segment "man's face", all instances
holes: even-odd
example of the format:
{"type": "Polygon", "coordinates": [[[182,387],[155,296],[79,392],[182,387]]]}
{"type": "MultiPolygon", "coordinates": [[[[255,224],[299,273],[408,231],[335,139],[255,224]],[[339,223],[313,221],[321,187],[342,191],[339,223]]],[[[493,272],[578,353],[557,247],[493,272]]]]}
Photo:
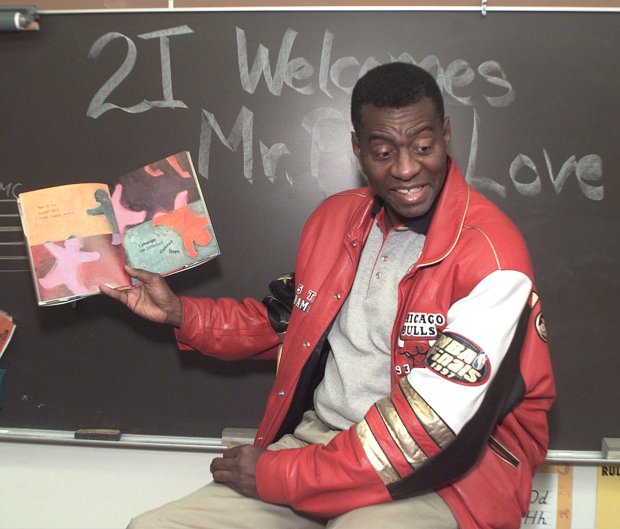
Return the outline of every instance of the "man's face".
{"type": "Polygon", "coordinates": [[[447,172],[447,149],[450,139],[450,125],[447,117],[442,124],[431,99],[425,98],[419,102],[402,108],[382,108],[371,105],[363,105],[361,113],[361,125],[359,134],[352,133],[353,149],[372,188],[385,201],[386,219],[389,227],[404,223],[427,212],[442,188],[447,172]]]}

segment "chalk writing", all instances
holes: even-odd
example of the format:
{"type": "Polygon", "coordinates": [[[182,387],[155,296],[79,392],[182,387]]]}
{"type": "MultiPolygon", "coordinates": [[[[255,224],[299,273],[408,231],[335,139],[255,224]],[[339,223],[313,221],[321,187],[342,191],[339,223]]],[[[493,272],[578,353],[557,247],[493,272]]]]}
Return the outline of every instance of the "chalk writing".
{"type": "Polygon", "coordinates": [[[137,48],[132,39],[120,33],[112,32],[105,34],[94,43],[88,54],[88,58],[96,59],[108,44],[117,39],[124,39],[127,44],[127,54],[123,63],[118,69],[101,87],[92,99],[88,107],[87,116],[97,118],[111,109],[119,109],[129,113],[140,113],[155,107],[164,108],[188,108],[183,101],[174,99],[172,88],[171,65],[169,37],[194,32],[187,25],[138,35],[139,38],[147,40],[152,39],[159,39],[160,43],[162,86],[164,99],[152,101],[145,100],[130,107],[122,107],[106,101],[115,89],[121,84],[134,68],[137,58],[137,48]]]}
{"type": "Polygon", "coordinates": [[[347,138],[346,131],[346,123],[345,116],[340,112],[332,108],[317,108],[306,115],[302,120],[302,127],[309,133],[311,140],[310,160],[311,174],[314,178],[319,178],[319,164],[321,155],[332,153],[340,154],[344,152],[348,152],[348,146],[340,144],[333,136],[333,130],[340,126],[343,133],[340,137],[347,138]],[[327,123],[327,127],[323,126],[327,123]]]}
{"type": "Polygon", "coordinates": [[[315,92],[310,84],[299,87],[293,85],[293,79],[305,80],[313,75],[314,69],[306,59],[300,58],[289,60],[290,55],[297,33],[289,28],[285,33],[280,49],[274,74],[272,76],[269,60],[269,50],[261,44],[259,48],[251,71],[248,70],[248,62],[245,32],[237,26],[236,31],[237,35],[238,57],[241,84],[244,90],[253,94],[263,73],[269,91],[276,96],[281,95],[283,83],[302,94],[311,94],[315,92]]]}
{"type": "MultiPolygon", "coordinates": [[[[225,136],[214,114],[203,109],[202,115],[198,165],[198,171],[204,178],[209,178],[209,168],[212,137],[214,132],[222,144],[235,153],[241,143],[243,150],[243,174],[248,182],[253,183],[253,160],[252,147],[254,127],[254,113],[244,105],[240,110],[236,120],[229,134],[225,136]]],[[[329,153],[346,157],[347,145],[327,137],[326,134],[339,124],[343,127],[343,134],[339,137],[348,139],[346,132],[347,121],[344,115],[335,109],[321,107],[309,112],[302,120],[302,127],[311,135],[310,160],[311,173],[314,178],[319,178],[319,165],[320,157],[329,153]],[[323,126],[325,122],[329,122],[328,131],[323,126]]],[[[272,182],[275,180],[277,166],[281,157],[291,153],[285,143],[277,143],[269,147],[262,142],[259,142],[265,176],[272,182]]],[[[294,185],[290,175],[286,172],[286,178],[290,185],[294,185]]]]}
{"type": "MultiPolygon", "coordinates": [[[[575,155],[568,157],[555,177],[553,171],[551,161],[547,152],[543,147],[543,153],[547,169],[547,173],[556,194],[560,194],[569,177],[574,174],[583,194],[591,200],[602,200],[604,196],[604,185],[591,185],[602,179],[602,161],[599,155],[589,154],[577,161],[575,155]]],[[[514,159],[509,169],[510,177],[517,191],[526,197],[540,194],[542,187],[541,179],[536,165],[530,157],[520,153],[514,159]],[[516,179],[523,168],[530,170],[535,177],[532,181],[523,183],[516,179]]]]}
{"type": "MultiPolygon", "coordinates": [[[[239,71],[242,89],[254,95],[262,74],[269,92],[279,97],[285,85],[303,95],[310,95],[316,92],[314,85],[310,82],[306,82],[314,76],[316,69],[306,58],[298,57],[290,58],[298,32],[289,28],[284,32],[273,73],[270,63],[270,50],[260,43],[250,70],[249,65],[246,32],[237,26],[236,30],[239,71]],[[301,81],[300,86],[295,86],[294,81],[301,81]]],[[[390,60],[417,64],[430,71],[435,70],[438,84],[441,90],[456,102],[470,106],[474,104],[474,99],[471,95],[458,96],[454,89],[467,87],[473,83],[477,73],[487,82],[493,85],[505,88],[505,93],[495,96],[482,96],[492,106],[507,106],[515,100],[515,93],[511,83],[507,79],[504,71],[497,61],[483,61],[475,71],[466,60],[460,58],[453,61],[444,69],[436,55],[431,55],[418,62],[409,53],[402,53],[398,56],[390,55],[390,60]]],[[[332,62],[332,52],[335,35],[330,31],[325,29],[320,56],[318,83],[320,91],[333,98],[329,85],[329,80],[338,89],[350,94],[354,86],[342,84],[343,73],[349,69],[356,69],[356,79],[381,62],[373,56],[366,58],[362,63],[354,56],[340,57],[332,62]]]]}
{"type": "MultiPolygon", "coordinates": [[[[576,156],[572,155],[564,162],[556,176],[554,172],[552,163],[547,150],[543,147],[543,153],[548,179],[556,195],[560,194],[570,176],[574,174],[580,189],[584,196],[593,201],[598,201],[604,199],[604,185],[594,185],[603,178],[602,163],[601,156],[594,154],[588,154],[577,160],[576,156]]],[[[517,154],[511,163],[509,170],[510,179],[516,191],[523,196],[530,197],[540,195],[543,191],[543,182],[538,169],[532,158],[524,154],[517,154]]],[[[487,189],[506,199],[507,195],[507,187],[488,177],[478,175],[476,169],[479,144],[479,136],[480,118],[476,109],[473,108],[473,127],[466,176],[467,181],[478,189],[487,189]]]]}
{"type": "MultiPolygon", "coordinates": [[[[226,147],[232,151],[236,151],[240,143],[243,142],[244,175],[248,182],[253,183],[253,161],[252,152],[253,130],[253,112],[243,106],[240,111],[229,135],[225,137],[215,117],[215,115],[205,110],[202,111],[202,115],[198,167],[198,172],[206,178],[209,176],[209,166],[212,131],[214,131],[220,140],[226,147]]],[[[275,173],[275,167],[272,165],[269,169],[275,173]]]]}
{"type": "MultiPolygon", "coordinates": [[[[478,107],[482,102],[496,108],[509,106],[516,100],[516,92],[501,64],[494,60],[484,60],[476,67],[463,58],[456,58],[447,64],[431,53],[418,62],[408,51],[396,55],[389,53],[389,60],[417,64],[433,73],[442,92],[448,101],[471,108],[473,112],[471,143],[466,171],[466,180],[478,189],[490,191],[504,198],[508,196],[507,182],[523,197],[538,196],[548,185],[559,196],[567,181],[574,176],[581,192],[588,200],[599,201],[604,199],[602,160],[598,154],[587,154],[578,159],[575,155],[568,156],[556,174],[546,148],[541,148],[547,173],[542,173],[532,157],[518,151],[504,174],[493,175],[496,179],[478,173],[477,167],[482,125],[478,107]]],[[[329,98],[334,98],[334,89],[350,94],[355,80],[381,62],[372,56],[362,60],[353,56],[334,57],[335,35],[327,28],[323,35],[318,69],[305,57],[294,56],[294,46],[299,33],[291,28],[286,29],[281,39],[273,67],[270,49],[262,44],[257,47],[251,65],[246,32],[243,28],[235,27],[240,88],[253,96],[263,78],[267,90],[275,97],[282,96],[284,90],[289,89],[302,96],[312,95],[319,91],[329,98]]],[[[86,115],[96,119],[114,108],[133,114],[157,108],[188,108],[184,102],[173,97],[170,37],[194,33],[188,25],[175,27],[138,35],[143,40],[158,39],[160,47],[161,77],[163,99],[155,101],[144,100],[132,106],[121,107],[108,100],[114,91],[131,73],[136,63],[138,50],[132,39],[120,33],[110,32],[98,38],[89,51],[88,58],[96,59],[107,45],[118,38],[124,40],[128,48],[123,64],[100,88],[90,102],[86,115]]],[[[355,161],[344,138],[348,139],[349,118],[334,108],[319,106],[302,117],[301,128],[310,135],[310,175],[319,180],[322,157],[335,157],[343,167],[349,166],[352,176],[356,170],[355,161]],[[343,134],[336,137],[333,131],[342,129],[343,134]]],[[[224,134],[215,114],[206,108],[201,109],[198,169],[200,175],[208,179],[213,133],[228,150],[235,152],[242,146],[244,179],[250,184],[254,182],[254,113],[243,104],[228,135],[224,134]]],[[[279,142],[269,145],[257,138],[264,177],[273,184],[277,178],[281,158],[293,154],[286,143],[279,142]]],[[[292,187],[296,178],[285,170],[284,177],[292,187]]]]}
{"type": "Polygon", "coordinates": [[[10,182],[6,184],[0,181],[0,198],[17,199],[18,193],[18,189],[23,185],[20,183],[12,183],[10,182]]]}
{"type": "Polygon", "coordinates": [[[475,108],[473,110],[473,127],[467,168],[465,173],[466,179],[470,184],[480,189],[487,189],[496,193],[505,198],[507,194],[505,186],[488,177],[479,175],[476,171],[478,147],[479,143],[478,139],[480,122],[480,118],[475,108]]]}

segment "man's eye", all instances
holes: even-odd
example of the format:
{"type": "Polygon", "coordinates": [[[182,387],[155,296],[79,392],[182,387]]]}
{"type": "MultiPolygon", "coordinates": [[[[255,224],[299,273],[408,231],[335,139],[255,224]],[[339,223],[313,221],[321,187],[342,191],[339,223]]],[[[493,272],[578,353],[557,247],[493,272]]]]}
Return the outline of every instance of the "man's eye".
{"type": "Polygon", "coordinates": [[[420,154],[429,154],[431,153],[433,149],[433,145],[432,144],[430,145],[421,145],[417,147],[416,151],[420,154]]]}
{"type": "Polygon", "coordinates": [[[390,157],[390,151],[379,151],[375,153],[375,157],[378,159],[382,160],[387,159],[390,157]]]}

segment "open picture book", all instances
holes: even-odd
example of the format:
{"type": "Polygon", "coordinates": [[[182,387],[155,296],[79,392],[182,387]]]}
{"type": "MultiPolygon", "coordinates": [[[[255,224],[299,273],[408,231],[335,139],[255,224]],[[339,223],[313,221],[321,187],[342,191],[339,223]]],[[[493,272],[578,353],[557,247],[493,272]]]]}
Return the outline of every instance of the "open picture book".
{"type": "Polygon", "coordinates": [[[111,186],[101,183],[77,183],[24,192],[18,195],[18,206],[27,245],[38,303],[42,306],[65,303],[99,293],[99,285],[103,283],[113,287],[130,287],[133,281],[125,270],[125,265],[167,275],[207,262],[220,254],[214,231],[189,153],[182,152],[128,173],[111,186]]]}

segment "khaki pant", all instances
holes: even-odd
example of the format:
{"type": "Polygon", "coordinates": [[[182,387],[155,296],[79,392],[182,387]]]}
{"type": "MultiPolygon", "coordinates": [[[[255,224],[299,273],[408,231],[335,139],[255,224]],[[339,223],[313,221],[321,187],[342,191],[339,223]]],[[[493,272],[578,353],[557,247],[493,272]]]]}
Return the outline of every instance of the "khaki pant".
{"type": "MultiPolygon", "coordinates": [[[[190,495],[143,514],[132,520],[128,529],[336,529],[457,529],[458,525],[446,504],[435,492],[402,500],[359,508],[329,520],[317,519],[297,512],[286,506],[271,504],[243,496],[221,484],[210,483],[190,495]]],[[[312,443],[327,443],[337,432],[329,429],[311,412],[307,412],[294,434],[286,436],[268,448],[273,450],[302,447],[312,443]]]]}

